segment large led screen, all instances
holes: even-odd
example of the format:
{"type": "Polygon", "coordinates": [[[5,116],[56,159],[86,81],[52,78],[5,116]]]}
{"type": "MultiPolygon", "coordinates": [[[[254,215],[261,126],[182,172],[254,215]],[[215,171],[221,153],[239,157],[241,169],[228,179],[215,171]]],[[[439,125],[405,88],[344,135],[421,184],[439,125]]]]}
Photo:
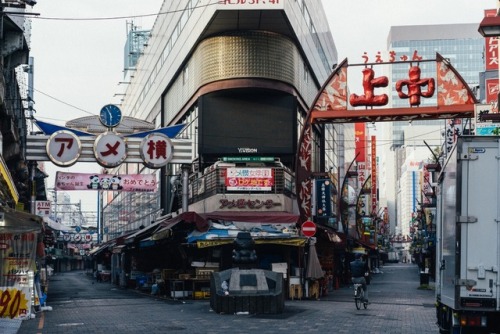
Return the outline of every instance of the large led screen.
{"type": "Polygon", "coordinates": [[[199,102],[199,128],[200,134],[199,153],[203,155],[272,155],[276,156],[283,155],[294,155],[296,151],[297,134],[296,101],[292,95],[264,90],[245,90],[222,91],[208,94],[202,97],[199,102]]]}

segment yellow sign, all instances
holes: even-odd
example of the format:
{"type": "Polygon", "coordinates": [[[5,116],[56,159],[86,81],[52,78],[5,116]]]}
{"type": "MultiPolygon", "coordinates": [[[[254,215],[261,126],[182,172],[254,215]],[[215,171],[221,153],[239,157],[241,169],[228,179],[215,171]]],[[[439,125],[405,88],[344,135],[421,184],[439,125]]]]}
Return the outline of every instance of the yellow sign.
{"type": "MultiPolygon", "coordinates": [[[[307,238],[265,238],[261,239],[255,239],[255,244],[274,244],[286,246],[298,246],[298,247],[306,245],[307,238]]],[[[220,239],[216,240],[197,240],[197,247],[200,248],[213,247],[233,243],[235,239],[220,239]]]]}
{"type": "Polygon", "coordinates": [[[9,171],[2,157],[0,155],[0,175],[3,179],[7,185],[8,188],[15,203],[17,204],[19,200],[19,195],[17,191],[17,189],[14,185],[14,183],[9,171]]]}
{"type": "Polygon", "coordinates": [[[0,318],[8,318],[12,319],[17,318],[24,318],[28,316],[30,312],[29,305],[29,301],[26,297],[29,293],[29,288],[24,288],[20,290],[15,288],[4,288],[0,287],[0,295],[2,296],[0,304],[0,318]]]}

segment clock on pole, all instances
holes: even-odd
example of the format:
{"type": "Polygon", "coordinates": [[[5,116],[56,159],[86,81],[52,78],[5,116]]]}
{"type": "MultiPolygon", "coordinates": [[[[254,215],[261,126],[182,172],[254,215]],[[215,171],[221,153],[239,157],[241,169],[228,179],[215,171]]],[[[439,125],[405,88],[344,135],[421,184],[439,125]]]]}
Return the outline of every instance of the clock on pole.
{"type": "Polygon", "coordinates": [[[101,123],[105,126],[109,128],[115,127],[119,125],[122,119],[122,113],[119,107],[115,105],[111,104],[109,104],[102,107],[100,112],[99,119],[101,123]]]}

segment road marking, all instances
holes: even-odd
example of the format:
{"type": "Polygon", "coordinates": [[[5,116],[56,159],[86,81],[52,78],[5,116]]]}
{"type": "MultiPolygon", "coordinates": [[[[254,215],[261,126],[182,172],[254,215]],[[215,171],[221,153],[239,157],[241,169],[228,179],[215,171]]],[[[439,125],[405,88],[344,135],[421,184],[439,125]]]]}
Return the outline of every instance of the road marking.
{"type": "Polygon", "coordinates": [[[43,329],[44,325],[44,313],[42,312],[38,325],[38,329],[40,330],[43,329]]]}
{"type": "Polygon", "coordinates": [[[67,323],[63,324],[58,324],[57,326],[65,327],[74,326],[82,326],[85,324],[83,323],[67,323]]]}

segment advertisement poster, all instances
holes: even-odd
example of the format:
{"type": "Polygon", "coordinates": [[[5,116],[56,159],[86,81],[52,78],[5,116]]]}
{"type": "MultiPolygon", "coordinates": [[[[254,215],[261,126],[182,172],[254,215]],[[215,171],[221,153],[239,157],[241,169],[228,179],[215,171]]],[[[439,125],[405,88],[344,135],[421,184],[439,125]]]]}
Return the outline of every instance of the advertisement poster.
{"type": "Polygon", "coordinates": [[[29,317],[31,312],[33,280],[33,274],[36,265],[35,263],[37,239],[37,232],[29,232],[27,233],[0,233],[0,274],[0,318],[23,319],[29,317]]]}
{"type": "Polygon", "coordinates": [[[274,183],[274,174],[272,168],[226,168],[225,183],[227,190],[262,191],[270,191],[274,183]]]}
{"type": "Polygon", "coordinates": [[[95,190],[118,191],[149,192],[153,192],[157,190],[157,182],[155,174],[142,174],[122,175],[100,174],[72,173],[58,172],[56,174],[55,186],[56,190],[62,190],[66,191],[77,190],[95,190]]]}

